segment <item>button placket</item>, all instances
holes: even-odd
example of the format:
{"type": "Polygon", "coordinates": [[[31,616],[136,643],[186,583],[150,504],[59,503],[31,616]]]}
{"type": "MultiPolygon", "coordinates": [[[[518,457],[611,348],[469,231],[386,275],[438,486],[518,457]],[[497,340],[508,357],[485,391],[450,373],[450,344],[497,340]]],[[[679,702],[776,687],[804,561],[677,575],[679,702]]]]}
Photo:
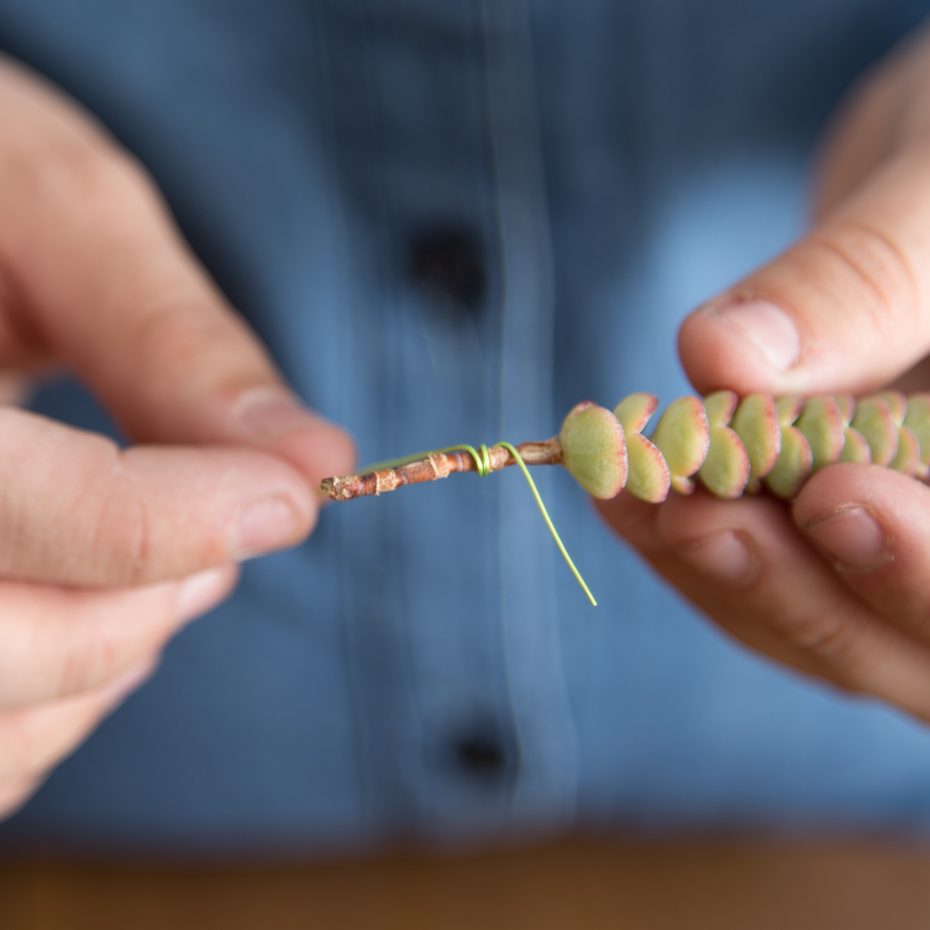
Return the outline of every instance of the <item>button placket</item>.
{"type": "MultiPolygon", "coordinates": [[[[554,342],[553,267],[539,124],[535,106],[536,92],[529,4],[524,0],[506,4],[484,3],[487,63],[487,89],[501,247],[500,396],[500,435],[544,434],[552,429],[554,342]]],[[[539,530],[532,501],[504,480],[498,486],[501,644],[514,733],[522,760],[509,812],[514,824],[569,821],[577,805],[577,738],[567,692],[552,571],[552,542],[539,530]]],[[[542,475],[543,489],[551,476],[542,475]]]]}

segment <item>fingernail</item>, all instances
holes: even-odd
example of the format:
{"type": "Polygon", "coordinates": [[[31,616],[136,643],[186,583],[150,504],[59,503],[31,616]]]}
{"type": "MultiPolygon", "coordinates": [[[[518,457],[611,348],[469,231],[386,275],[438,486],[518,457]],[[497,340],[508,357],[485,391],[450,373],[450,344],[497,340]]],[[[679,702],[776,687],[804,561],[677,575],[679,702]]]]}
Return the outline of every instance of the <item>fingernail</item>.
{"type": "Polygon", "coordinates": [[[864,572],[873,570],[891,559],[884,530],[875,518],[862,506],[854,505],[839,508],[827,516],[813,521],[804,527],[811,540],[833,559],[836,568],[847,571],[864,572]]]}
{"type": "Polygon", "coordinates": [[[205,613],[218,604],[228,594],[231,587],[234,574],[228,567],[220,567],[206,570],[190,576],[179,584],[177,592],[176,615],[179,623],[187,623],[205,613]]]}
{"type": "Polygon", "coordinates": [[[239,429],[249,436],[266,439],[273,439],[294,431],[318,427],[325,422],[309,411],[295,398],[279,390],[263,387],[247,391],[238,398],[233,408],[233,418],[239,429]]]}
{"type": "Polygon", "coordinates": [[[100,696],[105,706],[114,706],[120,703],[130,694],[136,691],[152,677],[160,662],[160,656],[147,659],[131,668],[100,691],[100,696]]]}
{"type": "Polygon", "coordinates": [[[244,560],[285,547],[295,542],[299,532],[299,525],[295,509],[285,497],[278,496],[263,499],[253,504],[242,513],[234,530],[233,549],[234,558],[244,560]]]}
{"type": "Polygon", "coordinates": [[[760,563],[755,554],[737,532],[728,530],[685,545],[680,550],[681,558],[694,569],[712,579],[732,587],[742,587],[750,583],[757,575],[760,563]]]}
{"type": "Polygon", "coordinates": [[[800,352],[800,337],[793,321],[779,306],[763,301],[753,301],[744,303],[727,303],[720,305],[713,302],[705,307],[704,312],[716,318],[749,343],[776,370],[786,370],[797,362],[800,352]]]}

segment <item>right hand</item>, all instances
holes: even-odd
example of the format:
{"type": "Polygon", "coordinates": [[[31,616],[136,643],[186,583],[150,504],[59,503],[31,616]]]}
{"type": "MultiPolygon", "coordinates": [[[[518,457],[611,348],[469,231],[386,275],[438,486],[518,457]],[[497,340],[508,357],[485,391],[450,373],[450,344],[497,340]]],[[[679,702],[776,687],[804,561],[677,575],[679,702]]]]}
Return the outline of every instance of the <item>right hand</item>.
{"type": "MultiPolygon", "coordinates": [[[[724,387],[739,393],[867,395],[883,387],[925,392],[930,384],[930,29],[925,27],[866,77],[844,107],[821,157],[815,228],[784,252],[720,294],[685,320],[679,339],[683,365],[698,391],[705,393],[724,387]]],[[[789,667],[852,693],[880,699],[930,724],[930,490],[924,483],[877,464],[834,463],[815,472],[788,506],[760,495],[725,502],[700,493],[651,507],[620,498],[600,505],[601,514],[659,573],[734,638],[789,667]]]]}
{"type": "Polygon", "coordinates": [[[0,58],[0,370],[10,376],[63,365],[87,383],[130,437],[149,444],[121,450],[109,440],[9,407],[0,407],[0,820],[20,806],[54,765],[83,739],[109,710],[150,675],[169,636],[231,592],[238,561],[301,541],[313,527],[319,505],[312,489],[324,475],[351,471],[354,455],[349,437],[297,403],[254,336],[228,306],[180,239],[144,171],[74,104],[21,67],[0,58]]]}

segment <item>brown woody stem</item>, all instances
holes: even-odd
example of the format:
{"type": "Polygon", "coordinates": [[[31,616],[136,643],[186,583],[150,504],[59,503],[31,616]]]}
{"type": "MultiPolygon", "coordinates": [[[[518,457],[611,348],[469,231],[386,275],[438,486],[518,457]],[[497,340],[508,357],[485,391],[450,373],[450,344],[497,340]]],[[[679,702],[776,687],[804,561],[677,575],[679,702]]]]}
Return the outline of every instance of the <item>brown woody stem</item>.
{"type": "MultiPolygon", "coordinates": [[[[321,490],[333,501],[345,501],[365,496],[379,495],[407,485],[433,481],[447,477],[452,473],[478,471],[475,460],[466,450],[432,452],[415,461],[362,474],[328,477],[321,482],[321,490]]],[[[562,460],[562,448],[558,438],[554,437],[543,442],[526,442],[516,447],[526,466],[560,464],[562,460]]],[[[488,448],[488,472],[498,471],[517,462],[508,449],[499,445],[488,448]]]]}

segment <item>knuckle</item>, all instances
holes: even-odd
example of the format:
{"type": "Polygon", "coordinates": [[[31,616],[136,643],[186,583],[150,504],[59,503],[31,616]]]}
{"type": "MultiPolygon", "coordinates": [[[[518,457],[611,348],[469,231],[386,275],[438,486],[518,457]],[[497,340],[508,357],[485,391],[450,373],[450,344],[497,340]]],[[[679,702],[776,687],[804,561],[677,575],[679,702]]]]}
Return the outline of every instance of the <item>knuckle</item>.
{"type": "Polygon", "coordinates": [[[92,622],[81,624],[81,632],[66,646],[55,684],[55,697],[64,697],[88,691],[112,677],[127,660],[121,645],[106,627],[92,622]]]}
{"type": "Polygon", "coordinates": [[[839,266],[839,274],[853,281],[856,291],[864,296],[859,309],[866,313],[878,335],[890,335],[899,324],[902,315],[913,312],[922,306],[920,279],[904,247],[892,236],[876,226],[862,221],[847,218],[834,221],[824,233],[812,233],[810,240],[816,247],[828,253],[829,258],[839,266]]]}
{"type": "Polygon", "coordinates": [[[121,235],[127,224],[127,219],[144,211],[150,211],[154,198],[153,187],[144,170],[129,154],[113,145],[97,146],[74,163],[66,173],[67,193],[72,203],[99,234],[121,235]]]}
{"type": "Polygon", "coordinates": [[[141,312],[133,339],[133,355],[144,369],[143,375],[155,378],[160,382],[182,372],[189,381],[191,372],[199,368],[193,364],[216,351],[223,342],[224,330],[212,315],[192,312],[192,307],[203,301],[192,282],[170,293],[160,295],[148,303],[141,312]]]}
{"type": "Polygon", "coordinates": [[[95,509],[91,517],[88,545],[88,550],[96,555],[94,566],[97,583],[135,585],[151,579],[153,558],[152,521],[149,504],[130,470],[125,467],[124,452],[110,445],[106,453],[110,460],[109,467],[101,469],[100,487],[88,496],[95,509]]]}
{"type": "MultiPolygon", "coordinates": [[[[90,131],[58,131],[45,131],[38,139],[32,134],[17,143],[0,145],[0,171],[9,182],[0,189],[0,209],[22,218],[25,230],[41,237],[45,224],[53,222],[85,237],[90,229],[94,236],[117,240],[125,236],[137,218],[148,216],[167,217],[167,210],[153,180],[140,162],[110,139],[90,131]]],[[[21,246],[22,231],[0,230],[3,254],[16,255],[21,246]]]]}
{"type": "Polygon", "coordinates": [[[847,675],[855,672],[858,661],[854,647],[855,640],[848,622],[838,615],[829,615],[805,613],[789,622],[782,624],[782,631],[787,637],[790,643],[804,654],[821,662],[831,669],[842,671],[845,681],[847,675]]]}
{"type": "Polygon", "coordinates": [[[4,170],[17,183],[6,188],[27,203],[55,203],[65,196],[71,200],[77,199],[83,209],[108,202],[117,190],[137,185],[141,169],[135,166],[130,156],[115,145],[88,131],[47,131],[38,139],[33,135],[25,138],[17,145],[5,146],[2,157],[4,170]]]}

